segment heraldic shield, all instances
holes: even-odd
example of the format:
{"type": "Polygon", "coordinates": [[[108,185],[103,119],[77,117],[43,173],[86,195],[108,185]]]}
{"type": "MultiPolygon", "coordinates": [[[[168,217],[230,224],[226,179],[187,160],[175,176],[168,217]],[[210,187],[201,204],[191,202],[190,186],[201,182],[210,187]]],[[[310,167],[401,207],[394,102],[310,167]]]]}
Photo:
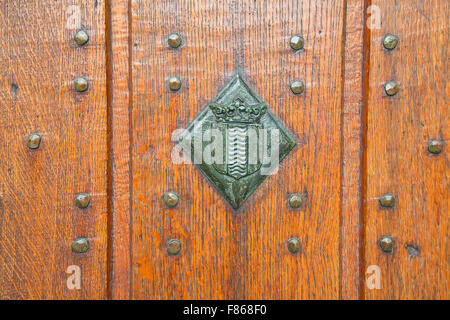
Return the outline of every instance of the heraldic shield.
{"type": "Polygon", "coordinates": [[[269,110],[265,104],[239,75],[235,75],[228,83],[191,123],[180,138],[178,142],[186,147],[191,159],[208,179],[221,193],[234,209],[239,209],[244,202],[257,188],[267,176],[277,172],[279,163],[292,149],[295,145],[295,140],[269,110]]]}

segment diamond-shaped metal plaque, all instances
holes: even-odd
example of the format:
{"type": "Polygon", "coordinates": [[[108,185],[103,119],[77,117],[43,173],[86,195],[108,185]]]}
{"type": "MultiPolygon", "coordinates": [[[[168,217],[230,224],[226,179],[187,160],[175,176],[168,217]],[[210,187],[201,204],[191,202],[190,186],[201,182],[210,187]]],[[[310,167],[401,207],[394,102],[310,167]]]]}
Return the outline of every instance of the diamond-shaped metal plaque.
{"type": "Polygon", "coordinates": [[[265,104],[240,76],[236,74],[217,95],[200,113],[187,128],[179,141],[189,153],[189,157],[214,186],[218,189],[234,209],[238,209],[244,202],[257,188],[267,176],[277,172],[279,163],[292,149],[296,144],[293,138],[269,110],[265,104]]]}

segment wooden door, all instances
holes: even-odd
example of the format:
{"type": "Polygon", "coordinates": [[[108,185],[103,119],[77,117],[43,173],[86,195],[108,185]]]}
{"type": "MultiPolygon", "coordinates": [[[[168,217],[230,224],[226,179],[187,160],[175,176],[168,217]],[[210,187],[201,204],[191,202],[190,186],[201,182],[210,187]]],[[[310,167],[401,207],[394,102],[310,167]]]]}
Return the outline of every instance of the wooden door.
{"type": "Polygon", "coordinates": [[[448,299],[448,76],[448,3],[439,0],[390,2],[381,0],[285,1],[124,0],[55,1],[8,1],[0,3],[1,46],[0,133],[0,299],[448,299]],[[192,129],[197,120],[210,126],[248,132],[250,127],[280,129],[282,159],[275,173],[260,178],[260,167],[249,165],[250,151],[245,151],[245,166],[237,173],[230,167],[176,163],[179,129],[192,129]],[[244,117],[215,115],[216,108],[243,107],[244,117]],[[86,43],[73,41],[80,30],[90,37],[86,43]],[[74,87],[74,79],[85,78],[89,88],[74,87]]]}

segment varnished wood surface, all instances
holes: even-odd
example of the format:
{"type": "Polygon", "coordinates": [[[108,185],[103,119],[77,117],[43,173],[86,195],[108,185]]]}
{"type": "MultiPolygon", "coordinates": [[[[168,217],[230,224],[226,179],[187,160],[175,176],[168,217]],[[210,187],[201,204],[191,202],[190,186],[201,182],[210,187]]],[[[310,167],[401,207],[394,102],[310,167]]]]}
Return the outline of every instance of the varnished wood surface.
{"type": "Polygon", "coordinates": [[[365,23],[364,14],[365,10],[364,1],[354,0],[348,0],[345,4],[345,23],[344,27],[345,39],[345,44],[342,67],[344,71],[344,89],[342,97],[342,156],[341,205],[341,232],[340,236],[341,250],[341,267],[340,271],[341,281],[341,299],[350,299],[354,300],[360,298],[360,264],[361,236],[360,228],[361,224],[361,177],[362,135],[363,79],[364,27],[365,23]]]}
{"type": "Polygon", "coordinates": [[[106,190],[107,170],[106,109],[105,26],[104,1],[57,1],[32,0],[26,1],[4,1],[0,3],[1,46],[0,51],[0,156],[0,299],[77,299],[81,298],[100,299],[106,298],[107,257],[107,194],[106,190]],[[68,8],[72,5],[79,5],[82,25],[90,33],[90,43],[83,47],[78,47],[72,39],[76,30],[67,29],[68,8]],[[69,290],[65,282],[69,276],[66,271],[71,264],[81,267],[81,290],[69,290]],[[74,254],[71,250],[71,242],[78,237],[89,237],[91,249],[85,254],[74,254]],[[73,201],[75,194],[87,191],[92,197],[91,206],[85,210],[75,209],[73,201]],[[25,143],[28,135],[35,131],[43,136],[39,150],[29,150],[25,143]],[[86,93],[76,93],[73,89],[73,78],[85,76],[91,84],[86,93]]]}
{"type": "Polygon", "coordinates": [[[132,106],[130,94],[131,79],[130,66],[130,40],[131,36],[129,28],[129,0],[124,0],[112,1],[107,3],[107,10],[109,14],[107,21],[107,29],[109,33],[110,65],[110,81],[111,127],[112,149],[110,154],[111,168],[111,196],[112,206],[110,239],[111,243],[111,299],[129,299],[131,295],[131,196],[130,188],[131,184],[131,168],[130,153],[131,147],[129,118],[132,106]]]}
{"type": "Polygon", "coordinates": [[[431,139],[442,139],[446,144],[449,140],[449,115],[448,54],[449,40],[448,27],[449,5],[448,1],[373,1],[372,5],[379,6],[382,19],[381,29],[370,29],[370,54],[368,87],[366,149],[364,209],[364,266],[376,265],[381,268],[381,289],[365,290],[365,299],[449,299],[448,202],[449,188],[448,147],[439,155],[430,155],[427,150],[427,142],[431,139]],[[393,255],[384,255],[376,244],[382,235],[391,235],[395,242],[393,255]],[[394,209],[380,209],[378,198],[389,191],[397,196],[397,203],[394,209]],[[382,38],[388,33],[397,35],[399,39],[398,47],[389,53],[382,48],[382,38]],[[391,79],[399,83],[399,93],[393,97],[385,97],[382,85],[391,79]],[[415,245],[420,253],[412,258],[407,249],[408,245],[415,245]]]}
{"type": "Polygon", "coordinates": [[[156,11],[154,5],[144,1],[132,1],[132,67],[133,77],[132,144],[133,299],[182,299],[186,298],[221,299],[296,299],[339,298],[340,235],[341,122],[343,1],[285,1],[280,3],[245,1],[160,1],[156,11]],[[172,147],[171,134],[175,129],[185,128],[236,72],[241,74],[269,106],[271,110],[294,136],[298,144],[282,163],[277,174],[268,178],[238,211],[234,211],[193,165],[173,165],[171,158],[172,147]],[[298,210],[289,210],[287,202],[289,195],[298,192],[308,194],[304,207],[298,210]],[[173,209],[164,208],[162,194],[170,190],[180,193],[180,205],[173,209]],[[182,253],[175,257],[166,255],[165,242],[173,237],[182,241],[182,253]],[[289,47],[289,39],[294,33],[305,36],[305,50],[296,53],[289,47]],[[306,94],[295,96],[290,92],[289,83],[298,78],[306,83],[306,94]],[[290,237],[299,237],[302,247],[301,254],[293,255],[287,251],[286,242],[290,237]],[[168,48],[167,37],[172,31],[181,34],[185,43],[178,49],[168,48]],[[166,81],[173,75],[179,76],[184,84],[177,93],[170,92],[166,81]]]}
{"type": "Polygon", "coordinates": [[[349,0],[335,1],[160,1],[153,3],[144,0],[62,1],[31,0],[26,2],[4,1],[0,4],[0,24],[4,29],[0,54],[0,210],[0,299],[197,299],[325,299],[448,299],[448,94],[448,2],[436,0],[372,1],[349,0]],[[278,173],[268,178],[238,211],[234,211],[193,165],[173,165],[171,132],[186,127],[236,72],[242,75],[297,141],[297,145],[281,164],[278,173]],[[90,33],[90,44],[80,48],[72,41],[75,30],[67,28],[68,8],[74,4],[80,7],[81,25],[90,33]],[[67,290],[67,266],[80,265],[82,272],[81,290],[67,290]],[[368,266],[380,266],[381,288],[371,290],[366,286],[365,273],[368,266]],[[85,254],[72,254],[71,241],[80,236],[88,237],[92,248],[85,254]],[[92,194],[92,205],[86,210],[74,209],[73,198],[79,191],[92,194]],[[380,8],[380,28],[365,28],[364,8],[373,5],[370,18],[380,8]],[[305,193],[308,197],[302,209],[291,210],[286,201],[293,192],[305,193]],[[163,206],[162,194],[170,190],[180,193],[180,204],[171,210],[163,206]],[[165,246],[167,239],[181,238],[182,250],[180,256],[168,257],[165,246]],[[393,255],[381,253],[377,240],[384,235],[391,235],[395,242],[393,255]],[[394,209],[379,209],[378,198],[389,191],[399,199],[394,209]],[[443,139],[445,149],[441,155],[430,155],[425,148],[428,139],[443,139]],[[87,77],[91,85],[87,93],[74,93],[71,80],[79,76],[87,77]],[[384,34],[399,35],[399,47],[388,53],[381,45],[384,34]],[[24,144],[29,133],[43,134],[41,149],[30,151],[24,144]],[[295,53],[289,46],[289,39],[294,33],[305,36],[305,49],[295,53]],[[395,97],[385,97],[382,86],[388,80],[398,81],[401,89],[395,97]],[[167,47],[167,36],[174,31],[180,33],[184,42],[178,50],[167,47]],[[288,88],[291,80],[304,80],[307,92],[295,97],[288,88]],[[287,252],[286,239],[299,236],[302,247],[300,255],[287,252]],[[170,92],[166,80],[175,74],[183,80],[181,91],[170,92]],[[418,255],[412,258],[406,246],[418,247],[418,255]]]}

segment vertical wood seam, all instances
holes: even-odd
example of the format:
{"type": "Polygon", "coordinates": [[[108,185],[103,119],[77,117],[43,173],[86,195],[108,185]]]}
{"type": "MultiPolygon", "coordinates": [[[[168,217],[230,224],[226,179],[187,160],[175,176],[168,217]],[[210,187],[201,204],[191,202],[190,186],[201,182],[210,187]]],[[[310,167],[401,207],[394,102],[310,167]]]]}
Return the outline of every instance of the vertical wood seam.
{"type": "Polygon", "coordinates": [[[125,0],[116,1],[106,1],[108,7],[110,39],[109,43],[110,57],[109,62],[110,77],[108,82],[110,87],[110,110],[111,114],[110,121],[111,143],[110,162],[111,176],[110,203],[111,207],[110,226],[110,274],[111,282],[109,290],[111,299],[130,299],[131,295],[131,193],[131,165],[130,150],[131,146],[130,133],[130,108],[131,104],[130,85],[131,77],[130,70],[130,47],[129,18],[130,0],[125,0]]]}

